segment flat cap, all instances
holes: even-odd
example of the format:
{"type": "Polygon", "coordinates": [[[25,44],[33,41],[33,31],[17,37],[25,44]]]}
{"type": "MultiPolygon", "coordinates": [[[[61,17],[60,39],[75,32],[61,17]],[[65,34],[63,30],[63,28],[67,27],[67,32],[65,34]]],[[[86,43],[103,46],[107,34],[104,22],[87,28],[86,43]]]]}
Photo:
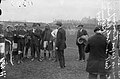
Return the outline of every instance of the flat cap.
{"type": "Polygon", "coordinates": [[[80,24],[76,27],[83,27],[85,25],[82,24],[80,24]]]}
{"type": "Polygon", "coordinates": [[[61,26],[62,26],[62,22],[58,21],[57,20],[56,25],[61,26]]]}
{"type": "Polygon", "coordinates": [[[99,31],[99,30],[103,31],[102,26],[97,26],[96,28],[95,26],[94,32],[99,31]]]}

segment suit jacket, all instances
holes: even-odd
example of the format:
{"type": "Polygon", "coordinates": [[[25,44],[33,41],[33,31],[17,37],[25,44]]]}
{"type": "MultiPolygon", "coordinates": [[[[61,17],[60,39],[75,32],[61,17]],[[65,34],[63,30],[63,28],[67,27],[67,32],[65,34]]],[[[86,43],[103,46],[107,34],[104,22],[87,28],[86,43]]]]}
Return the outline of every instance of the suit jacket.
{"type": "Polygon", "coordinates": [[[45,29],[43,32],[43,41],[52,41],[53,38],[51,32],[53,31],[50,29],[45,29]]]}
{"type": "Polygon", "coordinates": [[[110,69],[105,69],[105,62],[106,60],[104,59],[108,58],[108,54],[112,55],[112,45],[111,41],[108,42],[106,37],[103,35],[99,33],[98,33],[94,35],[88,39],[88,43],[85,50],[86,53],[90,53],[89,56],[88,60],[87,65],[86,71],[90,73],[99,73],[104,74],[110,71],[108,70],[110,69]],[[107,55],[106,52],[106,47],[108,50],[107,55]]]}
{"type": "Polygon", "coordinates": [[[13,37],[14,35],[12,31],[6,31],[5,30],[4,35],[7,40],[13,41],[13,37]]]}
{"type": "Polygon", "coordinates": [[[27,31],[25,30],[18,30],[18,38],[20,39],[24,39],[27,31]],[[21,35],[25,36],[23,37],[19,36],[21,35]]]}
{"type": "Polygon", "coordinates": [[[37,46],[41,45],[40,44],[41,37],[42,31],[43,30],[37,29],[36,28],[34,34],[32,29],[30,33],[31,39],[31,44],[35,44],[37,46]]]}
{"type": "Polygon", "coordinates": [[[79,30],[78,30],[77,34],[76,45],[80,45],[79,44],[77,40],[78,38],[84,35],[88,35],[87,31],[84,29],[81,30],[83,31],[79,30]]]}
{"type": "Polygon", "coordinates": [[[18,43],[18,30],[14,30],[13,33],[13,39],[15,43],[18,43]]]}
{"type": "Polygon", "coordinates": [[[64,50],[66,47],[66,32],[63,28],[59,28],[57,34],[56,42],[56,46],[58,49],[59,50],[64,50]]]}

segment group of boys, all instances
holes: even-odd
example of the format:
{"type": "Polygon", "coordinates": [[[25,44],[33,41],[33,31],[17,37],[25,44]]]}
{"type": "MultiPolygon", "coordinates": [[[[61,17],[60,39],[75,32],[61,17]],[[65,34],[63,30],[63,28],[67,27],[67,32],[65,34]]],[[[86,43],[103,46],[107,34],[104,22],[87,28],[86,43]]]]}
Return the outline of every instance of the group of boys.
{"type": "Polygon", "coordinates": [[[18,64],[23,62],[23,61],[25,57],[25,59],[30,57],[28,57],[29,51],[27,50],[31,49],[31,60],[32,62],[35,58],[36,60],[35,52],[37,55],[37,60],[39,61],[43,61],[41,60],[46,59],[46,54],[47,50],[46,52],[47,49],[49,54],[49,59],[51,59],[51,55],[53,51],[52,52],[53,48],[53,36],[51,34],[52,30],[51,30],[49,25],[47,24],[46,23],[45,28],[43,31],[40,27],[40,24],[38,23],[33,23],[31,30],[30,28],[29,30],[27,24],[22,25],[18,25],[18,24],[14,26],[15,27],[9,25],[4,31],[4,36],[7,41],[5,41],[5,49],[6,55],[5,53],[6,61],[9,62],[10,58],[10,54],[12,50],[12,56],[14,56],[15,60],[15,62],[16,60],[18,64]],[[44,57],[42,58],[41,54],[41,50],[44,50],[44,57]]]}

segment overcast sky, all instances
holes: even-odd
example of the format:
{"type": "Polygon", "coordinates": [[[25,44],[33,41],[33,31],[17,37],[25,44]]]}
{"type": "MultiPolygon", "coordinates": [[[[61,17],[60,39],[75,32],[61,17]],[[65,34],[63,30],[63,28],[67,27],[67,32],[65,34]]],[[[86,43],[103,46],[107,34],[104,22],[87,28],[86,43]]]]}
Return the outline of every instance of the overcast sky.
{"type": "Polygon", "coordinates": [[[23,0],[4,0],[1,5],[2,11],[3,12],[1,16],[0,15],[0,20],[4,20],[19,21],[28,21],[45,22],[51,22],[55,19],[61,19],[66,20],[70,19],[81,20],[81,18],[86,17],[95,17],[97,13],[101,10],[101,1],[103,0],[29,0],[27,1],[32,1],[33,3],[33,5],[31,5],[25,8],[23,7],[20,8],[16,6],[20,5],[20,1],[22,2],[23,0]]]}

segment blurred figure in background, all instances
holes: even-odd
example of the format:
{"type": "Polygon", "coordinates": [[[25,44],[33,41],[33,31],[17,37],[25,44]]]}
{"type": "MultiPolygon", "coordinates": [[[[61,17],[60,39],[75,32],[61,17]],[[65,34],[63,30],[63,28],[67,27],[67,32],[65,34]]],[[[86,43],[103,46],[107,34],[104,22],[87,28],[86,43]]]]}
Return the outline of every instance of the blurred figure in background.
{"type": "Polygon", "coordinates": [[[84,49],[87,41],[88,35],[87,31],[84,29],[82,24],[81,24],[77,26],[79,27],[78,28],[77,35],[76,44],[78,47],[79,54],[79,58],[76,60],[81,60],[85,61],[85,53],[84,49]]]}

